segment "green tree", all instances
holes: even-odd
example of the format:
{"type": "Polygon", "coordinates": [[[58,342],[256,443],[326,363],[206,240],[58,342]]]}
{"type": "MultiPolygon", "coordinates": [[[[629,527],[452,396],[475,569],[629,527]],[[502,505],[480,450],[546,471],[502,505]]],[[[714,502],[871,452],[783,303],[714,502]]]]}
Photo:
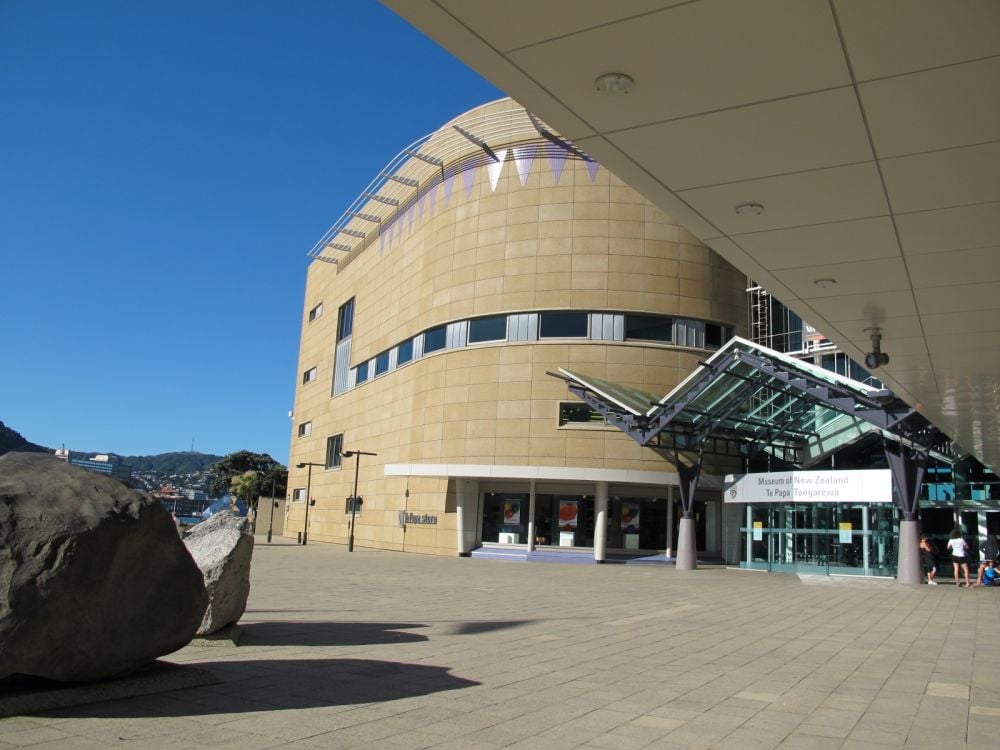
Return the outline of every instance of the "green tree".
{"type": "Polygon", "coordinates": [[[247,502],[249,506],[254,506],[259,495],[271,495],[273,482],[275,496],[285,495],[287,486],[287,468],[273,459],[267,454],[252,453],[244,450],[226,456],[211,466],[210,496],[219,497],[228,492],[247,502]],[[240,494],[237,494],[234,482],[238,478],[240,494]]]}
{"type": "Polygon", "coordinates": [[[255,507],[256,501],[260,493],[258,491],[261,472],[252,470],[237,475],[232,478],[230,488],[232,496],[235,500],[242,500],[248,507],[255,507]]]}

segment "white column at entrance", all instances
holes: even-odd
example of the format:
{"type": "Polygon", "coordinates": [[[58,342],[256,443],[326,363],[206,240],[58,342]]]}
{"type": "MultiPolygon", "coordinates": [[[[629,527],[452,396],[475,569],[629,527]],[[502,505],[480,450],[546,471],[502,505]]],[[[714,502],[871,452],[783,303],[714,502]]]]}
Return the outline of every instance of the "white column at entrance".
{"type": "Polygon", "coordinates": [[[752,506],[748,504],[746,507],[746,526],[747,530],[746,535],[746,559],[748,569],[752,561],[753,547],[752,548],[753,538],[753,517],[752,506]]]}
{"type": "Polygon", "coordinates": [[[872,575],[870,560],[870,551],[871,543],[869,517],[870,511],[870,506],[862,506],[862,539],[863,562],[864,575],[868,576],[872,575]]]}
{"type": "Polygon", "coordinates": [[[528,538],[528,551],[534,551],[536,547],[536,531],[535,527],[536,507],[536,489],[535,480],[531,479],[529,486],[529,496],[528,538]]]}
{"type": "Polygon", "coordinates": [[[978,541],[978,546],[981,560],[983,559],[981,555],[987,539],[987,515],[985,511],[977,511],[978,541]]]}
{"type": "Polygon", "coordinates": [[[667,531],[666,558],[673,558],[674,554],[673,544],[674,528],[674,518],[675,486],[668,486],[667,513],[667,531]]]}
{"type": "Polygon", "coordinates": [[[594,558],[596,563],[604,563],[606,558],[607,517],[608,513],[608,482],[597,482],[595,497],[596,503],[594,541],[594,558]]]}
{"type": "Polygon", "coordinates": [[[478,522],[476,516],[476,512],[478,505],[478,481],[474,479],[456,479],[456,515],[457,549],[459,556],[469,556],[475,543],[478,522]]]}

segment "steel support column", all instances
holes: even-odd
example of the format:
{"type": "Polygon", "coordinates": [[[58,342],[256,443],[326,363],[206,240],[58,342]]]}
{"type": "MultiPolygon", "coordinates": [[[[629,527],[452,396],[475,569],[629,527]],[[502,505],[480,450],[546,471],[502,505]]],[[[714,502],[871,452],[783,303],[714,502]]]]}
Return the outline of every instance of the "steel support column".
{"type": "Polygon", "coordinates": [[[897,564],[897,582],[903,584],[919,584],[923,582],[920,560],[918,522],[919,500],[928,457],[927,451],[906,446],[899,442],[885,440],[884,445],[885,453],[892,476],[903,517],[900,522],[899,548],[897,564]]]}
{"type": "Polygon", "coordinates": [[[678,546],[675,565],[677,570],[693,570],[697,568],[695,521],[693,511],[694,498],[702,466],[702,456],[690,467],[677,460],[681,499],[681,515],[678,538],[678,546]]]}

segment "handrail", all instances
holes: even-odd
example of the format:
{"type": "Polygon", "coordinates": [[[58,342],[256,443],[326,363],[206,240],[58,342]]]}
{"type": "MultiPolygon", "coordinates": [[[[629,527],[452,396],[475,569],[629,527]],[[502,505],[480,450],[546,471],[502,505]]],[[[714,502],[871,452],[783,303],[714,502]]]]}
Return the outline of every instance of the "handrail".
{"type": "Polygon", "coordinates": [[[313,259],[334,263],[346,257],[350,257],[372,244],[382,232],[414,206],[424,194],[445,180],[471,168],[494,162],[489,152],[534,145],[539,156],[556,153],[566,159],[591,159],[587,155],[568,142],[554,135],[550,127],[508,99],[489,103],[467,113],[436,130],[417,139],[400,151],[379,172],[307,253],[313,259]],[[509,109],[493,112],[482,111],[507,101],[513,106],[509,109]],[[469,135],[488,146],[485,151],[469,135]],[[330,255],[331,250],[342,255],[330,255]]]}

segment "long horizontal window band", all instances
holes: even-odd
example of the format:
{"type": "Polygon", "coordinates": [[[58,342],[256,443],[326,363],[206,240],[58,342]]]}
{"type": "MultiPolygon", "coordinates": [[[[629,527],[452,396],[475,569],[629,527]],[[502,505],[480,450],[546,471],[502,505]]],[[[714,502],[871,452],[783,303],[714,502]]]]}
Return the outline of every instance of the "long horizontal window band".
{"type": "Polygon", "coordinates": [[[652,313],[574,310],[549,310],[536,312],[520,312],[464,319],[434,326],[361,363],[352,369],[343,390],[335,388],[335,395],[436,352],[473,346],[510,342],[576,340],[649,343],[717,350],[735,334],[733,326],[707,321],[652,313]]]}

